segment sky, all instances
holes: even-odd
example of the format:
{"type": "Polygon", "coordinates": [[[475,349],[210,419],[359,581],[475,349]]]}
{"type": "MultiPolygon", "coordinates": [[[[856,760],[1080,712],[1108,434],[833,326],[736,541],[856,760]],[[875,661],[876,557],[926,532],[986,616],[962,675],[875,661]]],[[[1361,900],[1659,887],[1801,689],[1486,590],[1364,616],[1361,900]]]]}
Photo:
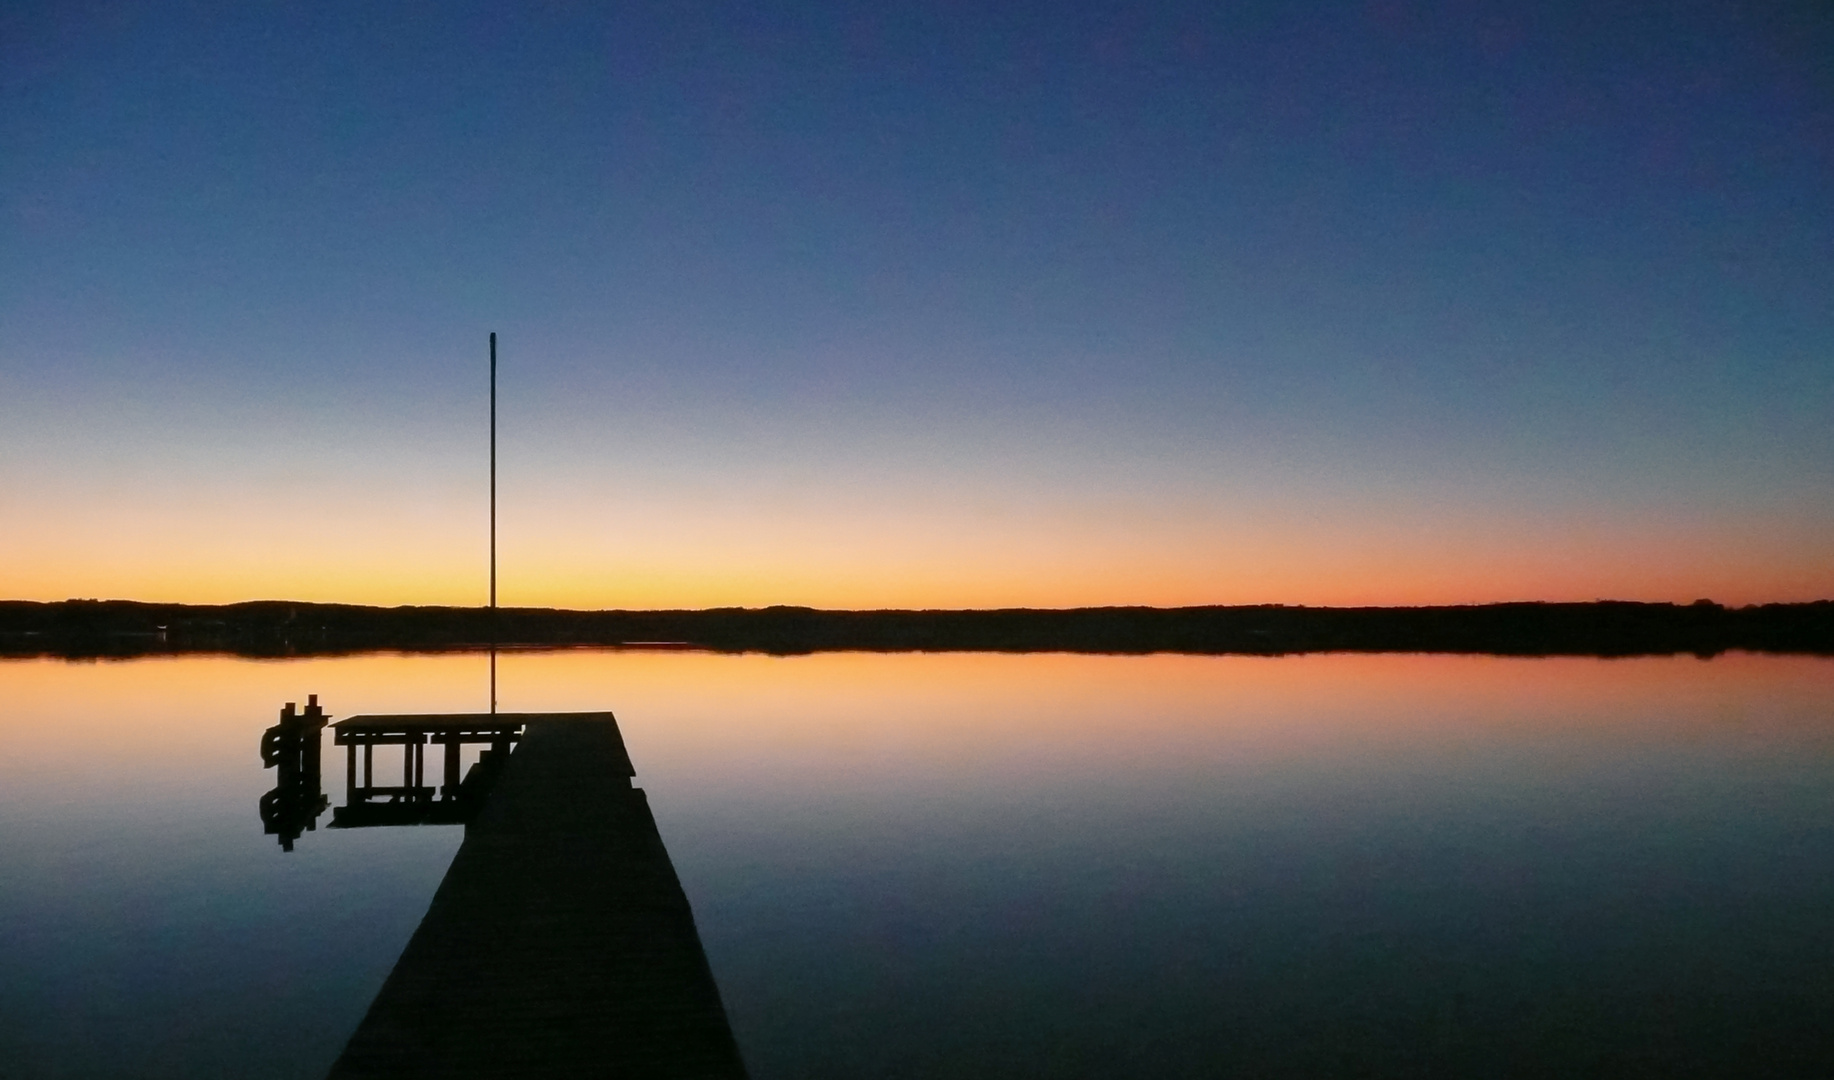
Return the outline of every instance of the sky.
{"type": "Polygon", "coordinates": [[[488,333],[499,333],[500,602],[571,607],[1400,604],[1608,598],[1743,603],[1834,598],[1834,8],[1822,3],[1080,3],[42,3],[20,0],[0,11],[0,598],[479,604],[487,585],[488,333]]]}

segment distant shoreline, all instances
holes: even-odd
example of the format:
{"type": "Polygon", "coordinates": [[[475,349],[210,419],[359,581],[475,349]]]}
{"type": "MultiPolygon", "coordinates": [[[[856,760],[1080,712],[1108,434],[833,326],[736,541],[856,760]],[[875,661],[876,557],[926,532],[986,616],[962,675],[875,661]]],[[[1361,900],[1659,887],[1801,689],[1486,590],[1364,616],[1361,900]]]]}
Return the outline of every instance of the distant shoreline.
{"type": "Polygon", "coordinates": [[[1266,655],[1313,652],[1421,652],[1532,656],[1713,655],[1732,650],[1834,656],[1834,600],[1726,608],[1706,601],[1687,605],[1613,601],[1582,603],[1523,602],[1456,606],[1327,608],[1282,605],[1041,609],[839,611],[794,607],[638,611],[501,608],[492,619],[489,609],[422,606],[391,607],[276,601],[201,606],[112,600],[75,600],[58,602],[0,601],[0,657],[98,658],[210,653],[257,657],[313,656],[382,651],[443,652],[502,646],[681,648],[790,655],[832,651],[928,651],[1235,654],[1266,655]]]}

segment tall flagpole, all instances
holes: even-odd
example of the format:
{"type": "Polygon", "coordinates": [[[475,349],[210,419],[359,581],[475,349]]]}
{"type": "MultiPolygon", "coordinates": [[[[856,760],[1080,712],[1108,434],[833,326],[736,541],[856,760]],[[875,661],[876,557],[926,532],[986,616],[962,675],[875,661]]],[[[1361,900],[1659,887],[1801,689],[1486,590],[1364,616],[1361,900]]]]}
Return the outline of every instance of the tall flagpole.
{"type": "Polygon", "coordinates": [[[490,380],[490,557],[489,613],[491,650],[490,655],[490,708],[493,717],[497,710],[497,619],[496,500],[496,424],[497,417],[496,386],[497,365],[496,333],[492,331],[489,336],[490,380]]]}

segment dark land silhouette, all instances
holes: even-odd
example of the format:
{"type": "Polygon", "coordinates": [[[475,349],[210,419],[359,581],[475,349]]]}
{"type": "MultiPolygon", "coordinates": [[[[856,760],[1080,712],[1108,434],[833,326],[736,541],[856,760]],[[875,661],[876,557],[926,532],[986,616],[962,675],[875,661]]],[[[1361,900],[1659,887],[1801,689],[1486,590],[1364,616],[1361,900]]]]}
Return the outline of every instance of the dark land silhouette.
{"type": "Polygon", "coordinates": [[[638,611],[410,606],[392,608],[268,600],[215,606],[109,600],[71,600],[59,602],[0,601],[0,655],[84,658],[207,652],[263,657],[382,651],[452,651],[489,647],[669,646],[786,655],[826,651],[1049,651],[1102,653],[1276,654],[1327,651],[1623,656],[1688,653],[1708,655],[1735,650],[1834,656],[1834,600],[1728,608],[1705,600],[1687,604],[1604,601],[1588,603],[1508,603],[1466,606],[1329,608],[1274,605],[1165,608],[1119,607],[1052,609],[839,611],[792,607],[638,611]]]}

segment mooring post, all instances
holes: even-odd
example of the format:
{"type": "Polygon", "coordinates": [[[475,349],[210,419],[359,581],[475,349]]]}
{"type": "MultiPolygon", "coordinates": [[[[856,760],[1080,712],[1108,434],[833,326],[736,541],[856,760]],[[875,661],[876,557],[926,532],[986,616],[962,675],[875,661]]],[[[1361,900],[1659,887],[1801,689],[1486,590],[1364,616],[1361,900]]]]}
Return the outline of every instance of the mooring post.
{"type": "Polygon", "coordinates": [[[277,727],[276,752],[277,779],[279,788],[291,791],[298,785],[300,756],[299,744],[300,727],[295,703],[289,701],[282,709],[277,727]]]}
{"type": "Polygon", "coordinates": [[[279,835],[282,849],[291,852],[293,842],[302,831],[315,828],[316,817],[328,804],[320,788],[321,770],[320,766],[321,734],[325,721],[323,711],[318,705],[316,695],[312,695],[304,712],[299,711],[296,703],[288,701],[280,711],[278,723],[263,732],[260,743],[263,766],[277,769],[276,786],[261,797],[259,806],[265,833],[279,835]]]}
{"type": "Polygon", "coordinates": [[[444,782],[443,797],[450,799],[458,797],[460,784],[461,748],[461,741],[456,732],[447,736],[444,759],[444,782]]]}
{"type": "Polygon", "coordinates": [[[311,791],[318,791],[322,784],[322,764],[320,758],[320,734],[326,723],[325,713],[319,704],[317,694],[310,694],[303,718],[301,747],[302,783],[311,791]]]}

